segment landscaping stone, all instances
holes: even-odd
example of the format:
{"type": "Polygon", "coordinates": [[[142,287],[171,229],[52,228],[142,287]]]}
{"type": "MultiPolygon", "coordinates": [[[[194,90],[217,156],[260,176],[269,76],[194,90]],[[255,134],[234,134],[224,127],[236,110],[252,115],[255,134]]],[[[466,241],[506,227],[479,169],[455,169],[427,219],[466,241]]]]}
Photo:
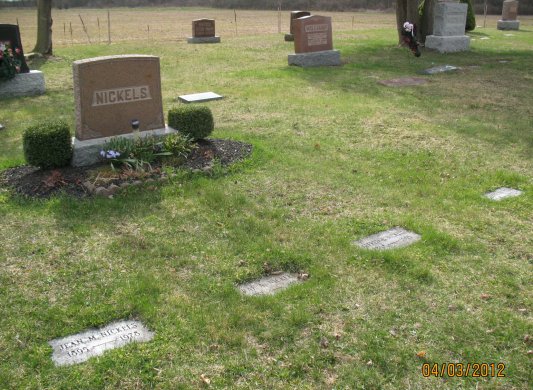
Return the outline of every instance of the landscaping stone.
{"type": "Polygon", "coordinates": [[[265,295],[273,295],[278,292],[285,289],[292,284],[299,283],[301,281],[296,274],[284,273],[267,276],[252,282],[240,285],[238,288],[244,295],[252,296],[265,295]]]}
{"type": "Polygon", "coordinates": [[[387,80],[380,80],[379,83],[384,85],[386,86],[393,87],[412,86],[421,85],[427,83],[427,80],[422,78],[412,77],[406,77],[402,78],[399,78],[387,80]]]}
{"type": "Polygon", "coordinates": [[[520,196],[523,192],[523,191],[505,187],[501,187],[503,188],[499,188],[494,191],[485,194],[485,198],[486,197],[492,200],[497,201],[507,198],[520,196]]]}
{"type": "Polygon", "coordinates": [[[213,92],[205,92],[203,93],[198,93],[194,94],[182,95],[178,97],[179,100],[185,103],[194,103],[205,102],[213,100],[218,100],[223,99],[223,96],[217,94],[213,92]]]}
{"type": "Polygon", "coordinates": [[[112,323],[102,328],[96,329],[91,329],[84,332],[50,341],[49,344],[53,349],[52,359],[56,366],[63,366],[81,363],[92,357],[101,355],[107,350],[118,348],[133,342],[145,342],[149,341],[153,338],[154,333],[148,330],[141,322],[133,320],[125,320],[112,323]]]}
{"type": "Polygon", "coordinates": [[[421,236],[413,232],[408,231],[400,227],[395,227],[386,231],[375,234],[354,242],[354,244],[364,249],[381,250],[400,248],[405,247],[420,240],[421,236]]]}

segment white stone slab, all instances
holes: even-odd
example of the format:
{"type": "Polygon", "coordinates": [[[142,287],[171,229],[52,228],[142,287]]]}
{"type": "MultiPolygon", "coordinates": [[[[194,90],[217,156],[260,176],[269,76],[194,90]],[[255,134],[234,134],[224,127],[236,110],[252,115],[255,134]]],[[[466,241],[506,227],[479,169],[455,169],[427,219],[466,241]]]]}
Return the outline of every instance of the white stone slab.
{"type": "Polygon", "coordinates": [[[213,92],[206,92],[204,93],[200,93],[184,95],[179,96],[179,100],[185,103],[193,103],[204,102],[214,100],[218,100],[223,98],[224,97],[213,92]]]}
{"type": "Polygon", "coordinates": [[[441,73],[449,72],[457,70],[461,68],[455,66],[449,65],[441,65],[443,66],[438,66],[426,69],[419,73],[431,75],[441,73]]]}
{"type": "Polygon", "coordinates": [[[514,189],[505,187],[501,187],[503,188],[499,188],[492,192],[486,193],[485,196],[486,197],[492,200],[498,201],[507,198],[512,197],[516,197],[522,194],[523,192],[519,190],[514,189]]]}
{"type": "Polygon", "coordinates": [[[133,320],[126,320],[112,323],[102,328],[96,329],[91,329],[82,333],[53,340],[49,342],[53,349],[52,360],[58,366],[77,364],[85,361],[92,357],[101,355],[107,350],[118,348],[123,346],[132,342],[147,342],[153,338],[154,333],[148,330],[141,322],[133,320]]]}
{"type": "Polygon", "coordinates": [[[292,284],[301,282],[295,274],[283,273],[279,275],[273,275],[264,277],[258,280],[238,286],[239,290],[245,295],[251,296],[266,295],[273,295],[279,291],[286,288],[292,284]]]}
{"type": "Polygon", "coordinates": [[[395,227],[386,231],[375,234],[354,242],[354,244],[364,249],[383,250],[399,248],[405,247],[421,239],[421,236],[413,232],[408,231],[400,227],[395,227]]]}

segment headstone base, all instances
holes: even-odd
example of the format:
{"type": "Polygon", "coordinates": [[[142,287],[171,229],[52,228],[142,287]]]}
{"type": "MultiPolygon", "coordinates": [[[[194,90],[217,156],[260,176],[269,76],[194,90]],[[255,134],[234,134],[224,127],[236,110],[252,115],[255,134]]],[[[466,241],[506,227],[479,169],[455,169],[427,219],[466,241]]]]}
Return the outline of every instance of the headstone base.
{"type": "Polygon", "coordinates": [[[289,54],[288,59],[288,64],[303,67],[335,66],[340,66],[341,64],[340,52],[337,50],[327,50],[325,51],[314,52],[308,53],[303,53],[289,54]]]}
{"type": "Polygon", "coordinates": [[[293,42],[294,40],[294,35],[292,34],[285,34],[284,39],[287,42],[293,42]]]}
{"type": "Polygon", "coordinates": [[[430,35],[426,37],[425,46],[427,48],[436,50],[440,53],[450,53],[454,52],[469,51],[470,37],[465,35],[463,36],[442,36],[430,35]]]}
{"type": "Polygon", "coordinates": [[[45,85],[44,75],[41,71],[35,70],[31,70],[30,73],[24,73],[18,74],[12,79],[0,82],[0,98],[20,97],[38,95],[44,94],[46,90],[45,85]]]}
{"type": "Polygon", "coordinates": [[[187,43],[192,44],[212,43],[220,43],[220,36],[216,36],[212,37],[188,37],[187,39],[187,43]]]}
{"type": "Polygon", "coordinates": [[[516,20],[498,20],[497,25],[497,29],[500,30],[519,30],[520,21],[516,20]]]}
{"type": "MultiPolygon", "coordinates": [[[[72,138],[73,154],[71,162],[72,166],[76,167],[93,165],[102,161],[99,154],[105,144],[115,137],[120,138],[134,138],[136,134],[130,133],[110,137],[106,137],[86,140],[81,141],[74,137],[72,138]]],[[[178,131],[168,126],[164,128],[139,132],[139,136],[142,137],[150,136],[161,137],[161,138],[178,131]]]]}

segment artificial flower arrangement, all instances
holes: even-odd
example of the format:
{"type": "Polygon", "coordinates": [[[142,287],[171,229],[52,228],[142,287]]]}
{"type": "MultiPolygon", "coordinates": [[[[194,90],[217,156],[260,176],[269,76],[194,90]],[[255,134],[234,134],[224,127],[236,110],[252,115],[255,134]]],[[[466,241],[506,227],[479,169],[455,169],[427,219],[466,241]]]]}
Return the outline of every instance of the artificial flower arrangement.
{"type": "Polygon", "coordinates": [[[12,48],[10,42],[0,42],[0,81],[7,80],[12,78],[16,76],[16,74],[20,73],[23,59],[22,50],[19,48],[12,48]]]}

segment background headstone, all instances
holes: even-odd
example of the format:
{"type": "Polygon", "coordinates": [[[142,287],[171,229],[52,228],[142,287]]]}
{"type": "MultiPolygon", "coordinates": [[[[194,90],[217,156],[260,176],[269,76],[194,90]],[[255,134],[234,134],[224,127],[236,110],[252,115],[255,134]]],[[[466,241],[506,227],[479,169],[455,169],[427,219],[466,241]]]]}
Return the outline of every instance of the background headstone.
{"type": "Polygon", "coordinates": [[[504,0],[502,8],[502,17],[497,23],[497,29],[502,30],[518,30],[520,22],[517,20],[518,12],[518,8],[519,2],[516,0],[504,0]]]}
{"type": "Polygon", "coordinates": [[[4,24],[0,24],[0,43],[9,43],[11,48],[14,50],[18,48],[21,52],[19,56],[21,63],[21,68],[20,73],[29,73],[30,71],[28,66],[25,60],[23,48],[20,36],[20,31],[18,25],[4,24]]]}
{"type": "Polygon", "coordinates": [[[436,2],[434,8],[433,34],[426,37],[425,46],[430,49],[434,49],[442,53],[465,51],[469,49],[470,37],[465,35],[465,30],[468,6],[466,3],[446,2],[436,2]]]}
{"type": "Polygon", "coordinates": [[[310,16],[311,14],[310,12],[306,11],[291,11],[290,16],[290,32],[289,34],[285,34],[285,41],[294,41],[294,20],[305,16],[310,16]]]}
{"type": "Polygon", "coordinates": [[[219,43],[221,38],[215,35],[215,19],[201,19],[193,20],[192,25],[192,35],[194,36],[188,38],[187,41],[189,43],[219,43]]]}
{"type": "Polygon", "coordinates": [[[101,355],[107,350],[118,348],[133,342],[147,342],[153,338],[154,333],[148,330],[141,322],[132,320],[126,320],[113,323],[102,328],[89,330],[81,333],[50,341],[49,344],[53,349],[52,360],[58,366],[70,365],[80,363],[85,361],[92,357],[101,355]]]}
{"type": "Polygon", "coordinates": [[[77,61],[73,65],[74,91],[76,119],[76,139],[81,140],[86,140],[132,133],[131,120],[137,118],[140,122],[140,131],[154,130],[165,127],[162,102],[159,58],[154,56],[140,55],[122,55],[116,56],[100,57],[77,61]]]}

